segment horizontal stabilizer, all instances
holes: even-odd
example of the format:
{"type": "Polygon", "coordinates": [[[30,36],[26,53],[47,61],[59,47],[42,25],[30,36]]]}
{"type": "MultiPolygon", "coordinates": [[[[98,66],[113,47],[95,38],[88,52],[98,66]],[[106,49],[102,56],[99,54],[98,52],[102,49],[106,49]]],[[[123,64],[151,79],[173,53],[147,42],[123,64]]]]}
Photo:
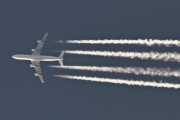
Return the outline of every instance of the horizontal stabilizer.
{"type": "Polygon", "coordinates": [[[63,58],[64,52],[65,51],[62,51],[59,57],[62,58],[63,58]]]}
{"type": "Polygon", "coordinates": [[[61,60],[59,60],[60,65],[63,66],[63,61],[61,60]]]}

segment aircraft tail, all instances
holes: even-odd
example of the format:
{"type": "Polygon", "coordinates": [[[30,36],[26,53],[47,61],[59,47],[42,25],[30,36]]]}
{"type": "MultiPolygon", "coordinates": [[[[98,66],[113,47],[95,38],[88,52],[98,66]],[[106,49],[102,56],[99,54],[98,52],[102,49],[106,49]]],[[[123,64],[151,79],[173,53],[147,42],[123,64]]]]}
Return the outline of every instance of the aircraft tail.
{"type": "Polygon", "coordinates": [[[60,60],[59,61],[60,65],[63,66],[63,59],[64,51],[62,51],[59,57],[62,59],[60,60]]]}
{"type": "Polygon", "coordinates": [[[59,60],[60,65],[63,66],[63,60],[59,60]]]}

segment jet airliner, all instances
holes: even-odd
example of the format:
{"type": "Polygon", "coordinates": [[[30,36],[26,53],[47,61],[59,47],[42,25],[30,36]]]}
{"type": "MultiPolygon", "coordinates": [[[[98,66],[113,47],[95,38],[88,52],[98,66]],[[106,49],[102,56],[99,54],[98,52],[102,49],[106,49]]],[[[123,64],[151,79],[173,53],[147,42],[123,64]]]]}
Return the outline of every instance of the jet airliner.
{"type": "Polygon", "coordinates": [[[33,51],[31,55],[17,54],[12,56],[12,58],[20,60],[29,60],[33,63],[29,65],[31,66],[29,67],[34,67],[36,71],[35,76],[38,76],[43,84],[44,82],[40,66],[40,61],[59,61],[60,65],[63,66],[63,59],[64,51],[62,51],[59,57],[49,56],[47,56],[41,55],[41,51],[44,44],[47,36],[49,34],[47,33],[46,33],[41,40],[37,40],[37,43],[39,43],[37,47],[35,48],[37,49],[32,49],[32,51],[33,51]]]}

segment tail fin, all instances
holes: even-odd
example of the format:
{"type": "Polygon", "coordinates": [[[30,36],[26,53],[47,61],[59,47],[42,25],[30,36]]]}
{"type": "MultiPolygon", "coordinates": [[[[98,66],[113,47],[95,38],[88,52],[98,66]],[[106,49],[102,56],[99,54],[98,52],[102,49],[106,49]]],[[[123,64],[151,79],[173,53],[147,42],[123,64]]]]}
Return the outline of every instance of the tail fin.
{"type": "Polygon", "coordinates": [[[63,59],[60,60],[59,61],[60,65],[63,66],[63,60],[64,51],[62,51],[59,57],[63,59]]]}

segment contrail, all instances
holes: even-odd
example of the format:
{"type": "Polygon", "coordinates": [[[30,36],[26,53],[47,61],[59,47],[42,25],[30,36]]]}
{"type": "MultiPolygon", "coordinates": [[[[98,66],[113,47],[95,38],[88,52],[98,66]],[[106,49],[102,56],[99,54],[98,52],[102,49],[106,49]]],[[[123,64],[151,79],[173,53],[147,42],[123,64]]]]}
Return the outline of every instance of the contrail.
{"type": "Polygon", "coordinates": [[[180,54],[179,54],[175,52],[176,53],[164,52],[166,53],[151,52],[147,53],[149,52],[125,52],[117,51],[119,52],[107,51],[90,51],[74,50],[67,50],[66,53],[72,54],[76,54],[89,55],[102,56],[107,57],[105,56],[114,57],[121,57],[135,59],[133,58],[145,59],[158,60],[167,61],[180,62],[180,54]]]}
{"type": "Polygon", "coordinates": [[[106,78],[89,77],[83,76],[78,76],[62,75],[55,75],[53,76],[58,77],[72,79],[81,80],[92,81],[101,82],[105,82],[119,84],[133,85],[142,86],[146,86],[157,87],[172,88],[176,89],[180,88],[180,84],[165,83],[149,82],[144,81],[140,80],[139,81],[129,80],[116,79],[106,78]]]}
{"type": "Polygon", "coordinates": [[[82,70],[95,71],[110,72],[121,73],[125,73],[129,74],[129,73],[138,75],[140,74],[144,75],[157,76],[161,76],[168,77],[172,76],[176,77],[180,77],[180,70],[174,71],[170,70],[170,68],[160,68],[162,69],[154,68],[146,68],[146,69],[139,67],[105,67],[89,66],[49,66],[55,68],[71,69],[82,70]]]}
{"type": "MultiPolygon", "coordinates": [[[[126,39],[122,40],[124,39],[116,40],[111,40],[113,39],[109,40],[105,39],[106,40],[67,40],[66,43],[82,44],[134,44],[141,45],[152,46],[156,45],[161,46],[168,46],[166,47],[173,46],[178,46],[179,48],[180,44],[180,41],[178,40],[161,40],[153,39],[155,40],[151,39],[147,39],[141,40],[143,39],[133,40],[128,40],[126,39]]],[[[59,40],[58,43],[62,43],[63,42],[59,40]]]]}

